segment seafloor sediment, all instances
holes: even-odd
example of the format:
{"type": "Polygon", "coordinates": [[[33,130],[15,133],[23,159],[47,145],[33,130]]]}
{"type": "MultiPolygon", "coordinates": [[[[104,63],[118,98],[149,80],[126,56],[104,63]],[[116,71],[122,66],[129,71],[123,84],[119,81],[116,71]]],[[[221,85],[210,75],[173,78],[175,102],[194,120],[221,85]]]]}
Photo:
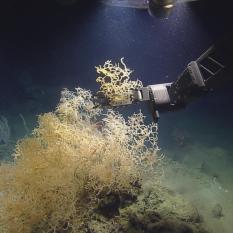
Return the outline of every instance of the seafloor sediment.
{"type": "Polygon", "coordinates": [[[197,209],[184,199],[181,195],[177,194],[162,186],[157,181],[149,181],[143,185],[143,190],[137,199],[128,197],[125,199],[119,196],[119,198],[109,196],[105,198],[105,209],[102,205],[102,211],[98,211],[94,213],[90,221],[86,225],[86,231],[82,232],[97,233],[171,233],[207,233],[208,231],[204,229],[202,217],[199,214],[197,209]],[[110,209],[114,209],[110,216],[108,216],[110,209]],[[116,205],[119,208],[112,208],[116,205]],[[120,199],[122,203],[118,203],[120,199]]]}

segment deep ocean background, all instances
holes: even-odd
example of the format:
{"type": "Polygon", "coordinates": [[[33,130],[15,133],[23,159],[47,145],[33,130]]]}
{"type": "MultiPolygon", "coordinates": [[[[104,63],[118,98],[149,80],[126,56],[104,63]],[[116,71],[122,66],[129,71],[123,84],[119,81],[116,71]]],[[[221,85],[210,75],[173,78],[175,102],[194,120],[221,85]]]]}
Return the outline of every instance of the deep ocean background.
{"type": "MultiPolygon", "coordinates": [[[[77,1],[77,4],[70,6],[59,5],[55,0],[39,1],[11,1],[0,2],[0,77],[1,81],[0,90],[1,95],[0,102],[0,114],[8,114],[13,117],[20,113],[36,115],[40,113],[53,110],[59,100],[61,88],[72,88],[79,86],[95,91],[99,88],[95,82],[96,74],[94,67],[109,59],[116,63],[121,57],[125,57],[126,64],[135,71],[132,77],[142,80],[145,85],[174,81],[190,61],[195,59],[211,45],[232,29],[233,17],[231,13],[231,7],[226,4],[212,1],[199,1],[186,4],[178,4],[168,19],[151,18],[146,11],[127,8],[107,7],[100,4],[96,1],[77,1]]],[[[192,104],[185,111],[160,115],[160,142],[162,147],[169,144],[169,134],[173,127],[184,128],[192,133],[193,139],[213,143],[217,142],[226,146],[231,146],[231,138],[230,134],[233,128],[232,82],[229,85],[192,104]]],[[[145,113],[150,117],[149,112],[145,113]]]]}
{"type": "MultiPolygon", "coordinates": [[[[103,65],[106,60],[110,59],[114,62],[119,62],[120,58],[124,57],[127,66],[134,70],[131,79],[139,79],[146,85],[175,81],[189,62],[196,59],[209,47],[228,33],[233,30],[233,9],[227,1],[202,0],[177,5],[168,19],[151,18],[146,11],[127,8],[109,7],[101,5],[98,1],[90,0],[77,0],[77,4],[64,6],[59,4],[56,0],[9,0],[0,2],[0,120],[7,119],[10,130],[10,136],[7,143],[0,138],[0,161],[10,159],[18,139],[30,134],[32,129],[37,125],[37,115],[54,110],[59,101],[62,88],[73,90],[76,86],[97,91],[95,66],[103,65]]],[[[214,233],[224,232],[232,233],[233,203],[233,80],[226,85],[189,105],[185,109],[175,112],[161,114],[159,122],[159,146],[165,155],[165,160],[170,162],[164,164],[164,176],[160,178],[165,186],[186,198],[198,211],[203,218],[207,227],[214,233]],[[223,214],[220,218],[215,218],[211,211],[217,206],[221,206],[223,214]]],[[[142,104],[118,109],[121,113],[125,115],[142,110],[149,124],[152,120],[148,107],[142,104]]]]}

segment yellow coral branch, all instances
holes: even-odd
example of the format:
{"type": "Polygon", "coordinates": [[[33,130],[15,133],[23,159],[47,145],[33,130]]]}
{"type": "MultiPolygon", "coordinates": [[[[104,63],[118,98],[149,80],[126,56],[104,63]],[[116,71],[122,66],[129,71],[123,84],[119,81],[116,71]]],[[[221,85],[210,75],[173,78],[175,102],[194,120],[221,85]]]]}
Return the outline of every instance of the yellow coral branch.
{"type": "Polygon", "coordinates": [[[97,65],[96,70],[99,75],[96,80],[96,82],[100,84],[100,91],[103,92],[106,97],[109,101],[109,102],[113,104],[119,102],[120,102],[124,99],[128,99],[127,96],[131,94],[130,91],[142,87],[142,82],[139,80],[134,81],[130,80],[130,76],[133,71],[126,67],[125,63],[124,62],[124,58],[121,58],[120,63],[112,64],[111,60],[106,61],[103,66],[98,66],[97,65]]]}

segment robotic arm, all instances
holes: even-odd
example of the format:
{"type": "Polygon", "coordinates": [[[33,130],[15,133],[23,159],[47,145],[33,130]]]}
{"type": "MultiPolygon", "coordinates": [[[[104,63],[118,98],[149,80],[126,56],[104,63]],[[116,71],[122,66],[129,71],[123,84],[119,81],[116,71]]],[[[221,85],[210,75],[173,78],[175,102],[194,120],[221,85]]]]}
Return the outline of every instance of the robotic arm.
{"type": "MultiPolygon", "coordinates": [[[[143,101],[149,103],[154,121],[157,122],[159,118],[159,112],[175,111],[185,107],[194,100],[203,96],[209,92],[221,86],[226,82],[233,79],[233,33],[218,43],[211,47],[205,52],[195,61],[190,62],[186,68],[177,79],[177,80],[171,83],[167,83],[151,85],[135,90],[133,90],[126,96],[119,101],[110,105],[113,107],[128,105],[136,102],[143,101]]],[[[104,96],[97,95],[98,102],[104,105],[109,105],[104,96]]]]}

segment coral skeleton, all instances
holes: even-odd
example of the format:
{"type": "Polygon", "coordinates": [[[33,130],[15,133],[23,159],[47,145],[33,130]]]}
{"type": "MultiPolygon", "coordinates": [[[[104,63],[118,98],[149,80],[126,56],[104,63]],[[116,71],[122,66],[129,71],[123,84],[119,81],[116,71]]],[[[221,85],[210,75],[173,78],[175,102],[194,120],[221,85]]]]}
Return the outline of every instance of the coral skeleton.
{"type": "Polygon", "coordinates": [[[96,70],[99,75],[96,80],[100,85],[100,91],[104,93],[105,97],[109,100],[110,104],[114,105],[121,101],[123,99],[128,99],[128,97],[131,93],[129,91],[134,90],[143,86],[141,81],[139,80],[135,80],[137,81],[130,80],[130,76],[133,71],[126,67],[125,63],[123,58],[121,58],[120,63],[113,64],[110,60],[106,61],[103,66],[98,66],[97,65],[96,70]]]}
{"type": "MultiPolygon", "coordinates": [[[[140,112],[131,116],[127,120],[117,112],[110,110],[106,113],[102,112],[101,108],[94,108],[91,92],[77,87],[75,91],[63,90],[60,102],[55,111],[40,115],[38,119],[38,125],[33,131],[31,135],[19,141],[16,146],[14,154],[14,163],[2,163],[0,167],[0,233],[26,233],[91,232],[87,230],[90,220],[96,212],[100,212],[103,216],[116,214],[121,206],[125,205],[124,201],[126,197],[132,201],[139,192],[145,170],[149,169],[157,163],[157,124],[145,125],[143,114],[140,112]],[[101,122],[101,130],[95,126],[101,122]],[[109,201],[116,200],[114,205],[109,201]]],[[[129,71],[125,66],[123,70],[118,65],[114,67],[109,62],[104,65],[112,76],[117,78],[121,72],[125,72],[124,86],[131,87],[140,83],[131,84],[128,78],[129,71]]],[[[102,79],[102,84],[108,91],[108,95],[113,85],[109,90],[102,79]]]]}

